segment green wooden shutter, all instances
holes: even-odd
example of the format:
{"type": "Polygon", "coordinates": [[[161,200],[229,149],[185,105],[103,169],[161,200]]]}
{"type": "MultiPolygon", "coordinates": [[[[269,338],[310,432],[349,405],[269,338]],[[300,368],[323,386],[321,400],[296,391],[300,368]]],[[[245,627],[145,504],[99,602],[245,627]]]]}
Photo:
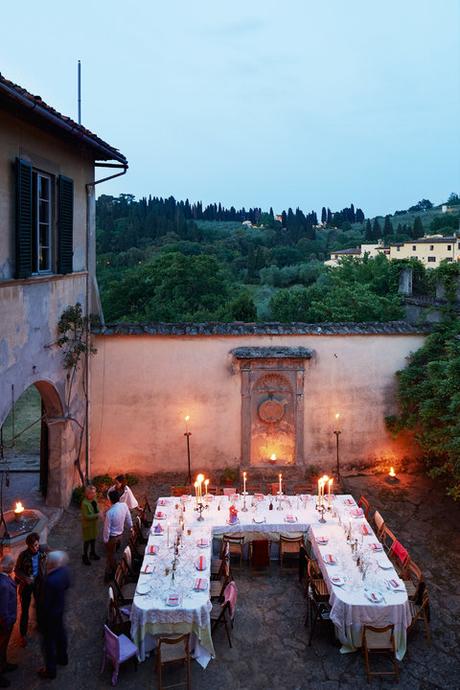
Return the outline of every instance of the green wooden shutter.
{"type": "Polygon", "coordinates": [[[31,275],[32,271],[32,166],[27,162],[17,158],[16,161],[16,253],[15,272],[16,278],[26,278],[31,275]]]}
{"type": "Polygon", "coordinates": [[[61,175],[59,176],[58,193],[58,272],[64,274],[72,272],[73,268],[73,206],[74,184],[72,179],[61,175]]]}

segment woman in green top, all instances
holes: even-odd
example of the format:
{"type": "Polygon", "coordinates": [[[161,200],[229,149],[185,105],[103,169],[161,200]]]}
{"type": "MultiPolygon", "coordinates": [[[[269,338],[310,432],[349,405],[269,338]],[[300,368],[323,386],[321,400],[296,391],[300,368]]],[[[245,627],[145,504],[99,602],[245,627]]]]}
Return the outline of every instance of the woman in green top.
{"type": "Polygon", "coordinates": [[[97,536],[98,526],[99,510],[96,498],[96,488],[90,485],[85,488],[85,496],[81,504],[81,512],[83,539],[83,551],[82,560],[85,565],[91,565],[90,558],[94,560],[101,560],[95,551],[95,541],[97,536]],[[88,557],[88,550],[90,553],[88,557]]]}

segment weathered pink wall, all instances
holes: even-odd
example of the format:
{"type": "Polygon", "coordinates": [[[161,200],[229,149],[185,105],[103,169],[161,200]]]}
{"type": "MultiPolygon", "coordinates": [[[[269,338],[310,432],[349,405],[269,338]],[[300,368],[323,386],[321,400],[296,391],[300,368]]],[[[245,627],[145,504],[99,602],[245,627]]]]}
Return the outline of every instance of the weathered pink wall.
{"type": "Polygon", "coordinates": [[[405,366],[405,357],[423,344],[424,335],[285,335],[197,336],[125,335],[98,335],[94,341],[99,353],[92,359],[92,379],[91,450],[92,474],[121,471],[187,471],[183,419],[186,414],[190,415],[193,470],[239,464],[241,444],[240,426],[241,412],[240,375],[233,372],[230,350],[243,346],[303,346],[315,350],[313,359],[306,363],[305,388],[304,463],[319,465],[326,470],[335,464],[335,439],[333,433],[336,411],[341,415],[341,455],[344,463],[358,462],[402,456],[410,450],[395,444],[385,430],[383,417],[395,411],[395,372],[405,366]]]}

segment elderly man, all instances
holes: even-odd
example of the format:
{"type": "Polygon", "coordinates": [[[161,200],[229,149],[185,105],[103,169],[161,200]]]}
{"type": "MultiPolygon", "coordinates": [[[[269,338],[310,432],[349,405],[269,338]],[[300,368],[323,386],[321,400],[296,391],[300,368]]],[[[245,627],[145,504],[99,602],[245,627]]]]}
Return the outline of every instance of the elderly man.
{"type": "Polygon", "coordinates": [[[47,563],[47,573],[41,593],[39,607],[39,624],[43,639],[43,649],[46,667],[39,669],[38,674],[42,679],[56,679],[56,665],[68,665],[67,644],[67,636],[64,624],[65,596],[67,590],[70,586],[70,576],[68,566],[68,555],[62,551],[53,551],[48,554],[47,563]]]}
{"type": "MultiPolygon", "coordinates": [[[[7,663],[7,650],[12,631],[17,615],[17,601],[16,584],[11,577],[14,566],[14,559],[10,554],[6,554],[0,562],[0,673],[12,671],[18,668],[16,664],[7,663]]],[[[2,675],[0,675],[0,687],[9,687],[11,682],[2,675]]]]}
{"type": "Polygon", "coordinates": [[[46,571],[46,558],[48,547],[39,544],[40,537],[38,533],[32,532],[27,536],[26,541],[27,548],[19,553],[15,567],[15,579],[19,586],[19,594],[21,602],[20,631],[20,642],[21,646],[25,647],[27,643],[27,636],[30,604],[33,595],[36,605],[39,598],[39,589],[46,571]]]}
{"type": "Polygon", "coordinates": [[[132,519],[127,504],[119,502],[120,497],[117,491],[109,490],[108,495],[112,507],[106,513],[103,532],[103,540],[106,546],[106,558],[105,581],[108,582],[113,576],[115,568],[115,553],[126,525],[132,529],[132,519]]]}

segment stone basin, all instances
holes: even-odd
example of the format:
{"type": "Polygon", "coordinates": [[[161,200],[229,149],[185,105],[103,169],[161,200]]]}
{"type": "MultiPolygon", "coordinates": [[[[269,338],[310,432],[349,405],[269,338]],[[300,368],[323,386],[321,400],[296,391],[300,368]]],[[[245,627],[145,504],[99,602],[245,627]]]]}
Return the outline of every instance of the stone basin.
{"type": "MultiPolygon", "coordinates": [[[[4,516],[10,537],[7,543],[3,542],[4,549],[8,548],[15,554],[27,547],[25,541],[28,535],[32,532],[37,532],[40,536],[40,543],[46,543],[48,535],[48,519],[44,514],[37,510],[33,509],[25,509],[19,517],[11,510],[4,512],[4,516]]],[[[0,540],[4,539],[4,527],[0,526],[0,540]]]]}

